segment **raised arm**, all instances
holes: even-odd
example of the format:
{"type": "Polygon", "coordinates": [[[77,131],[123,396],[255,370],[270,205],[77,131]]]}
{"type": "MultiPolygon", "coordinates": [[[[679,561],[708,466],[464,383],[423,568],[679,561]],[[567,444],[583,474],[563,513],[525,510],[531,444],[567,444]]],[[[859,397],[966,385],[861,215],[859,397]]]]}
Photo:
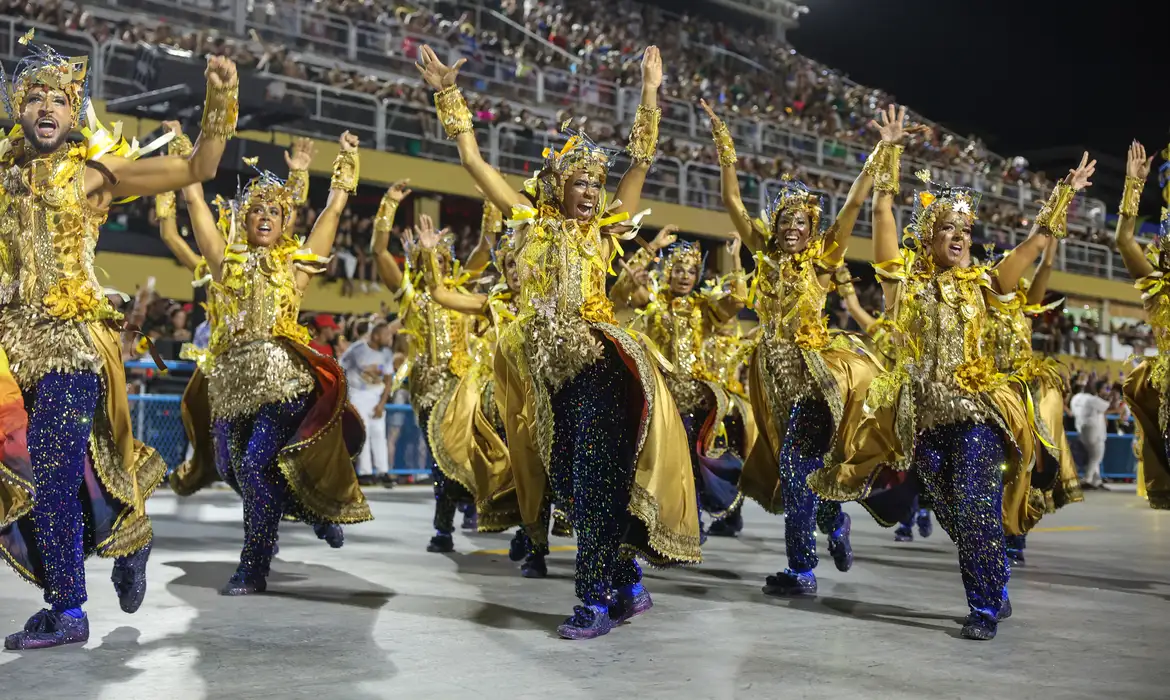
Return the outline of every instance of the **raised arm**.
{"type": "Polygon", "coordinates": [[[510,213],[513,206],[528,203],[526,198],[510,186],[502,175],[483,159],[475,137],[471,113],[456,83],[459,69],[467,59],[460,59],[451,67],[444,65],[429,46],[423,45],[420,51],[420,61],[416,65],[424,81],[435,93],[434,99],[438,117],[448,137],[456,141],[463,166],[469,173],[485,196],[503,212],[510,213]]]}
{"type": "Polygon", "coordinates": [[[623,211],[633,215],[637,211],[646,177],[655,156],[659,132],[661,110],[658,106],[657,94],[662,82],[663,70],[659,48],[652,45],[645,49],[642,64],[642,88],[641,99],[630,134],[627,151],[631,159],[631,164],[619,183],[615,198],[621,203],[617,211],[623,211]]]}
{"type": "Polygon", "coordinates": [[[401,288],[403,281],[403,273],[397,262],[388,250],[389,242],[397,209],[400,204],[412,191],[406,187],[407,179],[393,184],[384,195],[374,221],[374,232],[372,244],[372,252],[379,276],[390,291],[395,292],[401,288]]]}
{"type": "Polygon", "coordinates": [[[1118,214],[1118,221],[1116,231],[1116,244],[1130,275],[1137,280],[1154,273],[1154,269],[1134,236],[1140,200],[1145,183],[1149,176],[1153,157],[1148,157],[1143,145],[1134,140],[1130,147],[1127,159],[1126,176],[1122,201],[1118,214]]]}
{"type": "Polygon", "coordinates": [[[419,216],[419,223],[417,227],[417,243],[422,249],[421,263],[425,281],[433,299],[442,306],[455,311],[487,317],[488,313],[488,296],[481,294],[466,293],[451,288],[446,277],[441,272],[435,250],[442,237],[442,232],[436,231],[432,220],[428,215],[419,216]]]}
{"type": "Polygon", "coordinates": [[[183,239],[177,226],[175,193],[169,192],[157,195],[155,199],[155,211],[162,240],[178,261],[182,265],[190,271],[194,272],[200,261],[200,257],[183,239]]]}
{"type": "Polygon", "coordinates": [[[188,185],[214,178],[228,139],[234,136],[238,114],[238,78],[235,65],[231,60],[218,56],[208,58],[206,74],[207,87],[201,132],[189,157],[170,155],[137,160],[111,155],[99,158],[96,166],[86,169],[85,184],[87,194],[98,199],[102,207],[126,197],[147,196],[179,190],[188,185]]]}
{"type": "MultiPolygon", "coordinates": [[[[306,241],[306,245],[313,254],[326,258],[331,253],[341,215],[344,211],[350,195],[355,192],[360,176],[360,165],[358,149],[359,143],[358,137],[347,131],[339,139],[339,151],[334,162],[330,189],[326,205],[318,217],[306,241]]],[[[309,276],[305,275],[305,282],[309,276]]]]}
{"type": "Polygon", "coordinates": [[[485,199],[482,213],[480,238],[468,258],[465,266],[467,270],[478,272],[485,270],[491,261],[496,242],[503,228],[503,216],[499,209],[490,201],[485,199]]]}
{"type": "Polygon", "coordinates": [[[609,296],[617,311],[626,308],[640,309],[647,306],[651,300],[649,267],[655,260],[659,252],[673,244],[677,239],[678,226],[668,224],[658,231],[655,237],[645,248],[641,248],[627,261],[621,261],[622,270],[611,289],[609,296]]]}
{"type": "Polygon", "coordinates": [[[1058,249],[1059,240],[1051,237],[1040,263],[1034,273],[1027,293],[1027,305],[1040,305],[1047,293],[1048,286],[1058,249]]]}
{"type": "Polygon", "coordinates": [[[847,266],[841,265],[834,274],[836,289],[845,304],[847,312],[860,327],[864,333],[868,334],[871,328],[876,322],[876,318],[868,313],[861,305],[856,293],[852,277],[847,266]]]}
{"type": "Polygon", "coordinates": [[[851,235],[864,204],[873,189],[895,195],[900,191],[900,158],[903,148],[902,143],[906,133],[912,130],[920,130],[925,127],[912,127],[908,130],[905,125],[906,108],[889,105],[887,109],[880,112],[878,120],[871,121],[870,126],[879,132],[881,139],[869,157],[851,187],[844,203],[826,235],[826,250],[830,250],[824,262],[832,267],[840,264],[844,259],[851,235]]]}
{"type": "Polygon", "coordinates": [[[728,294],[724,295],[712,304],[712,311],[718,321],[723,322],[736,316],[746,306],[747,291],[746,282],[742,273],[742,264],[740,259],[741,241],[737,234],[732,233],[732,239],[726,243],[727,251],[731,259],[731,288],[728,294]]]}
{"type": "Polygon", "coordinates": [[[733,141],[727,126],[704,100],[700,100],[700,104],[707,114],[711,124],[712,136],[717,148],[721,170],[721,192],[723,203],[741,239],[752,252],[763,249],[766,241],[753,222],[753,218],[743,204],[736,168],[738,160],[733,141]]]}
{"type": "Polygon", "coordinates": [[[1077,192],[1091,185],[1090,179],[1095,171],[1096,160],[1090,161],[1087,151],[1078,166],[1070,171],[1066,177],[1056,185],[1052,194],[1039,213],[1027,239],[1006,255],[996,267],[994,280],[1000,294],[1015,289],[1024,273],[1046,248],[1051,237],[1062,238],[1067,234],[1067,212],[1069,204],[1077,192]]]}

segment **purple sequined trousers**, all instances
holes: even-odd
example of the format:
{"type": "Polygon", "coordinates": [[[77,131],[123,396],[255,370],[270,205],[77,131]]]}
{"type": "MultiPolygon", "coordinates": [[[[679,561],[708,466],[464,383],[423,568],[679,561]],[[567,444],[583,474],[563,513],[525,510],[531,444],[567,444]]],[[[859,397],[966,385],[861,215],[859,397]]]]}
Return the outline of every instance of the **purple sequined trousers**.
{"type": "Polygon", "coordinates": [[[1004,599],[1009,573],[1005,554],[1002,503],[1002,465],[1005,459],[1004,439],[994,426],[965,421],[929,429],[919,434],[915,447],[914,470],[932,501],[937,519],[957,546],[962,579],[971,611],[994,625],[1004,599]]]}
{"type": "Polygon", "coordinates": [[[100,379],[96,373],[52,371],[44,376],[25,400],[30,407],[27,436],[36,493],[32,516],[36,539],[43,561],[44,600],[58,611],[81,607],[87,600],[84,567],[84,534],[85,516],[80,498],[85,469],[86,454],[95,411],[101,395],[100,379]]]}
{"type": "Polygon", "coordinates": [[[636,380],[610,342],[604,341],[604,356],[583,370],[550,397],[554,420],[554,438],[549,475],[555,501],[570,512],[577,539],[575,589],[577,597],[587,604],[603,604],[611,599],[611,589],[633,585],[641,580],[641,572],[635,561],[621,550],[621,542],[629,523],[628,507],[633,479],[637,421],[631,418],[630,407],[641,393],[636,380]]]}
{"type": "Polygon", "coordinates": [[[266,404],[252,416],[217,421],[217,436],[226,437],[230,456],[230,472],[224,480],[238,483],[243,498],[245,539],[241,554],[238,573],[248,579],[267,578],[281,518],[289,507],[290,488],[277,463],[278,454],[295,432],[307,409],[308,395],[282,402],[266,404]]]}
{"type": "Polygon", "coordinates": [[[454,517],[461,503],[473,503],[474,499],[463,485],[447,477],[438,466],[434,459],[427,428],[431,415],[431,408],[419,413],[418,420],[428,451],[435,501],[435,509],[432,527],[439,533],[450,535],[454,532],[454,517]]]}
{"type": "Polygon", "coordinates": [[[806,482],[810,473],[823,466],[823,457],[829,446],[833,421],[827,405],[823,400],[806,399],[797,402],[792,407],[779,457],[779,470],[785,518],[785,543],[789,570],[795,573],[807,573],[812,571],[818,563],[815,532],[818,520],[839,515],[840,504],[826,505],[826,515],[818,519],[819,500],[806,482]]]}

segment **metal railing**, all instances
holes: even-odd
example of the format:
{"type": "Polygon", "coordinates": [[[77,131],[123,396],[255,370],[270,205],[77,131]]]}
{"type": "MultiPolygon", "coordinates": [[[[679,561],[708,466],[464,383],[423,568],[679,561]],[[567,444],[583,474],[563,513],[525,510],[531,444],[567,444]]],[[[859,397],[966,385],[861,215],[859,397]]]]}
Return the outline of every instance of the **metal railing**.
{"type": "MultiPolygon", "coordinates": [[[[280,129],[293,133],[332,140],[343,130],[350,130],[377,149],[451,163],[459,163],[457,147],[443,136],[432,106],[385,98],[307,81],[262,73],[245,74],[242,93],[296,110],[300,116],[280,129]]],[[[105,99],[140,93],[145,87],[135,81],[139,48],[114,40],[99,44],[87,33],[61,31],[6,16],[0,22],[0,56],[11,61],[21,52],[16,40],[31,26],[39,26],[42,41],[72,55],[87,53],[99,59],[91,62],[91,95],[105,99]]],[[[867,152],[854,146],[838,144],[808,135],[771,130],[744,121],[732,124],[744,142],[790,154],[811,173],[849,184],[867,152]]],[[[723,210],[717,165],[660,156],[647,178],[646,197],[662,201],[713,210],[723,210]]],[[[477,126],[477,136],[486,159],[504,172],[531,176],[544,148],[558,142],[560,136],[507,123],[477,126]]],[[[1106,246],[1071,239],[1061,246],[1058,270],[1113,279],[1128,278],[1120,256],[1106,246]]],[[[165,48],[159,51],[159,73],[176,79],[198,80],[202,70],[201,62],[184,50],[165,48]]],[[[779,188],[780,182],[741,172],[740,181],[745,206],[752,212],[762,209],[779,188]]],[[[1005,248],[1015,245],[1027,232],[985,225],[985,231],[1005,248]]],[[[998,187],[1001,199],[1030,203],[1036,195],[1025,185],[998,187]]],[[[566,100],[586,99],[591,102],[606,100],[578,87],[558,86],[566,100]]],[[[868,214],[859,218],[856,235],[869,236],[868,214]]],[[[896,213],[900,228],[909,222],[910,208],[898,207],[896,213]]],[[[619,160],[610,182],[615,185],[628,163],[624,158],[619,160]]],[[[830,197],[830,212],[835,215],[844,197],[830,197]]],[[[621,129],[611,135],[615,145],[625,139],[621,129]]],[[[1084,222],[1069,221],[1073,231],[1084,231],[1084,222]]],[[[622,102],[620,91],[611,96],[622,102]]],[[[912,161],[902,171],[911,171],[912,161]]]]}

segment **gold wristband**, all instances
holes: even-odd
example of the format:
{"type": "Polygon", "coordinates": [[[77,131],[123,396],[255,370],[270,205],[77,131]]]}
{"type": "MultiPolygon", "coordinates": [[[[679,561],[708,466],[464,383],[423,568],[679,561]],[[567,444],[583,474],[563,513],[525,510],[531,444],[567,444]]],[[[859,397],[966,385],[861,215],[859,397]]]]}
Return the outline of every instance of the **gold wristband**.
{"type": "Polygon", "coordinates": [[[867,159],[863,167],[863,172],[870,175],[874,180],[874,189],[883,193],[897,194],[900,190],[900,158],[904,147],[881,140],[867,159]]]}
{"type": "Polygon", "coordinates": [[[178,134],[168,145],[168,155],[174,156],[187,157],[193,152],[193,146],[191,140],[186,134],[178,134]]]}
{"type": "Polygon", "coordinates": [[[239,112],[238,91],[239,84],[237,79],[235,83],[225,86],[213,86],[208,83],[203,111],[201,135],[211,138],[226,140],[235,135],[239,112]]]}
{"type": "Polygon", "coordinates": [[[358,151],[347,151],[341,150],[334,160],[331,183],[331,189],[338,189],[353,194],[356,190],[360,174],[360,163],[358,151]]]}
{"type": "Polygon", "coordinates": [[[856,294],[854,284],[850,282],[851,283],[840,284],[836,286],[837,291],[840,296],[845,297],[855,296],[856,294]]]}
{"type": "Polygon", "coordinates": [[[1119,210],[1119,215],[1130,217],[1136,217],[1138,214],[1139,203],[1143,192],[1145,182],[1141,179],[1127,175],[1124,185],[1122,201],[1119,210]]]}
{"type": "Polygon", "coordinates": [[[1056,238],[1064,238],[1067,234],[1067,219],[1068,207],[1076,193],[1071,186],[1063,182],[1059,182],[1036,218],[1036,224],[1040,227],[1045,229],[1056,238]]]}
{"type": "Polygon", "coordinates": [[[160,220],[170,219],[172,220],[176,218],[176,201],[174,192],[164,192],[155,196],[155,211],[156,217],[160,220]]]}
{"type": "Polygon", "coordinates": [[[387,196],[384,196],[374,220],[374,229],[375,237],[392,230],[394,221],[399,203],[387,196]]]}
{"type": "Polygon", "coordinates": [[[655,255],[645,248],[639,248],[633,256],[627,261],[627,265],[632,269],[636,270],[642,268],[648,267],[653,262],[655,255]]]}
{"type": "Polygon", "coordinates": [[[291,194],[294,206],[301,207],[306,204],[309,190],[309,175],[307,170],[291,169],[286,184],[286,191],[291,194]]]}
{"type": "Polygon", "coordinates": [[[649,164],[653,162],[656,152],[659,133],[659,123],[661,116],[661,109],[656,107],[649,107],[639,104],[629,138],[628,152],[634,163],[649,164]]]}
{"type": "Polygon", "coordinates": [[[487,236],[496,236],[502,231],[503,225],[503,216],[501,211],[493,204],[489,201],[484,201],[481,223],[481,234],[487,236]]]}
{"type": "Polygon", "coordinates": [[[726,124],[726,123],[719,121],[712,125],[712,136],[718,152],[719,161],[722,166],[735,166],[738,160],[733,140],[726,124]]]}
{"type": "Polygon", "coordinates": [[[437,288],[443,282],[443,277],[439,267],[438,258],[434,249],[429,249],[423,248],[421,255],[421,266],[423,270],[425,280],[429,289],[437,288]]]}
{"type": "Polygon", "coordinates": [[[473,126],[472,115],[457,85],[435,92],[434,101],[438,117],[449,139],[454,139],[460,134],[473,132],[473,126]]]}

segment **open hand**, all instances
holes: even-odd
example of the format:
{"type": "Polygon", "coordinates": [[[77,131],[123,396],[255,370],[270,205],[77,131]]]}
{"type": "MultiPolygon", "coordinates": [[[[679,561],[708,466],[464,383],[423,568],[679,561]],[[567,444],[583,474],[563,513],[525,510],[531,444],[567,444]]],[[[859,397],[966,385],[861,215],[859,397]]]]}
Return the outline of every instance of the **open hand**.
{"type": "Polygon", "coordinates": [[[419,245],[428,250],[436,248],[439,244],[444,232],[437,231],[432,218],[428,215],[424,215],[419,216],[419,221],[416,230],[419,245]]]}
{"type": "Polygon", "coordinates": [[[677,237],[676,232],[680,229],[675,225],[669,224],[661,228],[649,245],[654,251],[665,249],[677,241],[677,237]]]}
{"type": "Polygon", "coordinates": [[[218,89],[232,87],[238,84],[238,77],[236,65],[232,60],[222,56],[210,56],[208,60],[207,67],[205,71],[209,87],[218,89]]]}
{"type": "Polygon", "coordinates": [[[742,245],[742,241],[737,231],[733,231],[730,233],[731,239],[725,244],[727,252],[732,259],[738,261],[742,245]]]}
{"type": "Polygon", "coordinates": [[[419,54],[419,61],[415,64],[426,84],[433,90],[437,91],[454,86],[460,69],[467,59],[461,58],[452,66],[448,67],[440,60],[432,48],[428,45],[422,45],[419,54]]]}
{"type": "Polygon", "coordinates": [[[1126,168],[1126,173],[1127,177],[1133,177],[1145,182],[1149,176],[1154,156],[1147,157],[1146,152],[1143,145],[1136,140],[1131,143],[1128,153],[1126,168]]]}
{"type": "Polygon", "coordinates": [[[1067,184],[1077,191],[1084,189],[1092,184],[1090,180],[1095,171],[1096,160],[1089,161],[1089,153],[1085,151],[1079,164],[1075,169],[1070,170],[1065,179],[1066,184],[1067,184]]]}
{"type": "Polygon", "coordinates": [[[886,109],[879,112],[878,119],[869,121],[869,126],[879,132],[881,140],[895,145],[901,144],[907,134],[914,133],[924,133],[929,132],[930,128],[924,125],[906,125],[906,110],[904,106],[898,108],[891,104],[886,109]]]}
{"type": "Polygon", "coordinates": [[[663,70],[660,52],[657,46],[652,45],[647,47],[644,53],[642,64],[642,71],[643,87],[657,90],[661,85],[663,78],[663,70]]]}
{"type": "Polygon", "coordinates": [[[388,202],[392,202],[396,204],[401,202],[413,192],[407,186],[409,183],[410,179],[403,179],[392,184],[385,194],[383,200],[384,205],[388,202]]]}
{"type": "Polygon", "coordinates": [[[311,164],[313,155],[315,150],[315,144],[310,138],[298,137],[293,139],[290,150],[284,153],[284,157],[289,170],[307,170],[311,164]]]}

